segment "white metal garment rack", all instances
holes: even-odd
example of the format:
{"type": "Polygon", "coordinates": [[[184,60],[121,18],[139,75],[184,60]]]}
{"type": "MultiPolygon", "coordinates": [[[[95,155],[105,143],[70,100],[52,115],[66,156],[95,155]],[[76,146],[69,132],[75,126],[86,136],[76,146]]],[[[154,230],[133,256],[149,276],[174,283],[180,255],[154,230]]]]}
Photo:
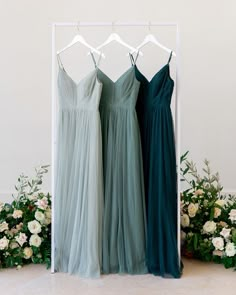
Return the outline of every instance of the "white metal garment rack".
{"type": "MultiPolygon", "coordinates": [[[[175,92],[176,96],[175,107],[175,130],[176,152],[177,166],[178,172],[177,176],[178,194],[177,198],[178,198],[178,248],[179,258],[181,259],[180,227],[180,150],[181,152],[180,145],[180,81],[179,75],[180,65],[180,53],[179,30],[179,25],[176,23],[166,22],[168,23],[151,22],[146,22],[83,22],[79,22],[80,27],[130,27],[128,26],[137,27],[144,27],[149,26],[153,27],[158,26],[172,26],[176,28],[176,77],[175,92]]],[[[51,136],[51,183],[52,205],[52,232],[51,255],[51,273],[55,273],[55,265],[54,260],[55,256],[54,229],[54,213],[55,173],[56,145],[56,78],[56,48],[55,44],[56,38],[56,27],[78,27],[78,22],[54,22],[51,24],[52,28],[52,57],[51,72],[52,70],[51,91],[51,136]]]]}

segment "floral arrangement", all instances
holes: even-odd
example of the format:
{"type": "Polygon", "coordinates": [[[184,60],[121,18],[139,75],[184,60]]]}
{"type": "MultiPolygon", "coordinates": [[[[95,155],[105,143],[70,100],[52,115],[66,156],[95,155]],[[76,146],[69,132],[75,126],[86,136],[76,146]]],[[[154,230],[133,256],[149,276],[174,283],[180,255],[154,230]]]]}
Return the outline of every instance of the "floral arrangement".
{"type": "Polygon", "coordinates": [[[188,151],[181,158],[181,168],[182,180],[187,184],[188,188],[181,193],[181,227],[182,251],[184,256],[197,258],[206,261],[213,261],[217,263],[222,263],[227,268],[234,267],[236,270],[236,200],[234,196],[230,195],[226,196],[222,196],[222,191],[223,187],[221,186],[218,173],[212,173],[210,167],[209,160],[204,161],[203,173],[202,177],[198,172],[196,166],[193,162],[187,160],[188,151]]]}
{"type": "Polygon", "coordinates": [[[16,195],[13,195],[14,201],[10,204],[0,202],[0,267],[4,268],[16,266],[18,269],[23,265],[31,262],[36,263],[42,263],[50,267],[51,229],[51,196],[48,194],[46,195],[40,191],[39,187],[42,183],[43,174],[47,172],[47,166],[41,166],[35,169],[36,176],[30,180],[29,177],[22,174],[18,179],[18,183],[15,187],[17,192],[16,195]]]}

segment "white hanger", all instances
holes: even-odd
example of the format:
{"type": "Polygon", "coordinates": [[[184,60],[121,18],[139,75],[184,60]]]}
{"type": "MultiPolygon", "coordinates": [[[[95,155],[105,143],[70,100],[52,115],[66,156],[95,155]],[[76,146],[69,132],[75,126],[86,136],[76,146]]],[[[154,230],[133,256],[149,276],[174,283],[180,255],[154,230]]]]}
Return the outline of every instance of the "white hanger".
{"type": "MultiPolygon", "coordinates": [[[[133,54],[133,53],[138,51],[146,45],[146,44],[151,43],[152,43],[163,49],[169,53],[171,53],[171,51],[172,51],[172,55],[175,56],[176,56],[176,53],[162,44],[161,44],[153,34],[149,33],[148,35],[147,34],[144,40],[141,44],[137,46],[135,51],[132,51],[129,53],[133,54]]],[[[149,31],[150,33],[150,22],[149,24],[149,31]]]]}
{"type": "MultiPolygon", "coordinates": [[[[81,34],[77,34],[69,44],[60,50],[56,52],[58,53],[56,54],[59,54],[68,49],[77,43],[80,43],[90,49],[90,51],[97,53],[97,54],[102,56],[104,59],[105,57],[106,56],[97,49],[93,47],[90,44],[89,45],[81,34]]],[[[77,27],[78,29],[79,31],[79,22],[77,27]]]]}
{"type": "MultiPolygon", "coordinates": [[[[106,40],[100,45],[95,49],[99,50],[104,47],[111,43],[111,42],[115,41],[125,47],[129,49],[130,51],[135,52],[137,53],[139,51],[133,47],[132,46],[128,44],[124,41],[122,39],[118,34],[114,32],[114,21],[112,24],[112,32],[106,40]]],[[[143,53],[141,52],[139,52],[140,55],[143,55],[143,53]]]]}

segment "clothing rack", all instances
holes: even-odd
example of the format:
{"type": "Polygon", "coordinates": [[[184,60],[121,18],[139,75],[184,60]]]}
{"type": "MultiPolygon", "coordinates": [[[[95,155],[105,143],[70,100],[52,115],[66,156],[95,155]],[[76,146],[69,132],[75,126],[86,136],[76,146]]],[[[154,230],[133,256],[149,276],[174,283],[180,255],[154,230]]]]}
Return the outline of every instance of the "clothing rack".
{"type": "Polygon", "coordinates": [[[120,22],[55,22],[51,23],[52,34],[51,37],[51,50],[52,48],[51,57],[52,61],[51,66],[51,134],[51,183],[52,205],[52,228],[51,255],[51,273],[55,273],[54,259],[55,255],[54,242],[54,196],[55,188],[54,190],[55,180],[55,170],[56,148],[56,45],[56,27],[110,27],[112,28],[117,27],[157,27],[161,26],[174,27],[176,28],[176,72],[175,95],[175,136],[176,148],[177,174],[177,179],[178,193],[177,197],[178,201],[178,231],[177,231],[179,262],[181,265],[181,251],[180,228],[180,158],[181,144],[180,140],[181,136],[180,131],[180,82],[179,74],[180,66],[180,49],[179,30],[179,26],[177,23],[167,22],[160,23],[158,22],[124,22],[118,21],[120,22]]]}

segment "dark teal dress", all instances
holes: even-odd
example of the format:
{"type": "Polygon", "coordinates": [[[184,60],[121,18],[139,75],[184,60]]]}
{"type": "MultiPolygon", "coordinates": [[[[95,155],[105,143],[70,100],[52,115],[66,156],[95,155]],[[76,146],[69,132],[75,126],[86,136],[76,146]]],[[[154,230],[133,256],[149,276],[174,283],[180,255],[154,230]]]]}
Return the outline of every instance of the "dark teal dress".
{"type": "Polygon", "coordinates": [[[166,277],[172,277],[179,278],[181,275],[181,267],[179,263],[177,236],[177,178],[176,165],[175,146],[173,122],[170,104],[174,86],[174,81],[170,78],[169,67],[170,57],[168,63],[159,70],[150,81],[139,71],[132,56],[131,59],[135,68],[136,79],[141,82],[136,107],[141,135],[145,189],[146,206],[147,214],[147,252],[146,256],[148,269],[150,273],[166,277]]]}

